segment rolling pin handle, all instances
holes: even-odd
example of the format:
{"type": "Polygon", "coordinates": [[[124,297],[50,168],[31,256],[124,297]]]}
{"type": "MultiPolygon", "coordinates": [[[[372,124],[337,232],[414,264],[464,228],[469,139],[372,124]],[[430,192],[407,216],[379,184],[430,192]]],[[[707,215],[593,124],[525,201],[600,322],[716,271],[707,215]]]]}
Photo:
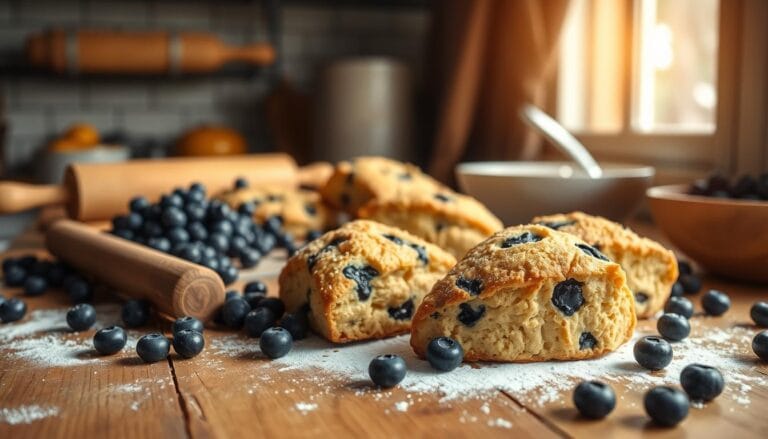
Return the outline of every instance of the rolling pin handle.
{"type": "Polygon", "coordinates": [[[0,182],[0,214],[16,213],[35,208],[66,203],[68,199],[68,194],[65,188],[61,186],[49,185],[36,185],[14,182],[0,182]]]}

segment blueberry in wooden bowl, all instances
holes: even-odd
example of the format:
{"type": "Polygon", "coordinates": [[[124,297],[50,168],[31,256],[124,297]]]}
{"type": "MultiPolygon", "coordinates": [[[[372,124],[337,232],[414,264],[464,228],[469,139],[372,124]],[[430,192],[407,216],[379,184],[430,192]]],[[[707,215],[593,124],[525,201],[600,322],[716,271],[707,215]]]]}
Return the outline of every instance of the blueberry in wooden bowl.
{"type": "Polygon", "coordinates": [[[763,283],[768,283],[768,230],[768,201],[751,198],[736,198],[706,195],[692,194],[690,185],[670,185],[650,188],[647,192],[647,196],[655,223],[673,244],[711,273],[739,280],[763,283]]]}

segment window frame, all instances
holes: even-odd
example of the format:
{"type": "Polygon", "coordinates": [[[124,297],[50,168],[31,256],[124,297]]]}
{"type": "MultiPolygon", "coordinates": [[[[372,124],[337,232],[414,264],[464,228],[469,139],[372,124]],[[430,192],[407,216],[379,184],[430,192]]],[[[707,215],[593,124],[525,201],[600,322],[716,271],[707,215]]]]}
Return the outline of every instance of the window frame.
{"type": "MultiPolygon", "coordinates": [[[[623,81],[621,85],[622,129],[617,133],[578,132],[574,133],[593,153],[598,160],[640,162],[657,166],[658,180],[663,183],[688,181],[716,170],[727,173],[755,173],[768,171],[768,80],[768,29],[763,25],[768,15],[768,3],[761,0],[720,0],[717,82],[718,101],[715,119],[716,129],[711,133],[648,133],[633,131],[631,127],[631,103],[633,58],[636,53],[634,29],[635,0],[616,0],[624,2],[624,25],[629,27],[624,47],[627,54],[622,60],[623,81]]],[[[548,81],[550,91],[546,107],[550,114],[557,114],[557,74],[548,81]]],[[[551,148],[546,155],[552,155],[551,148]]]]}

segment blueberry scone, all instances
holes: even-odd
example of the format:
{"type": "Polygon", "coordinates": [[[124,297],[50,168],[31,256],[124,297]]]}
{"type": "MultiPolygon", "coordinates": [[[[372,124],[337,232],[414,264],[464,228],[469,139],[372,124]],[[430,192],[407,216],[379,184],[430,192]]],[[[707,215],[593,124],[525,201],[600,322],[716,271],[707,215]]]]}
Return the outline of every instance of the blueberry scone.
{"type": "Polygon", "coordinates": [[[663,308],[671,292],[671,288],[678,276],[677,263],[674,253],[655,241],[639,236],[632,231],[618,224],[601,217],[592,216],[579,212],[566,214],[536,217],[533,221],[576,236],[598,249],[610,259],[620,264],[626,273],[628,286],[634,293],[637,314],[639,318],[651,317],[663,308]]]}
{"type": "Polygon", "coordinates": [[[254,221],[261,223],[274,216],[281,217],[285,229],[297,238],[304,238],[310,230],[322,232],[335,227],[336,213],[323,203],[317,191],[262,187],[260,188],[246,188],[234,189],[220,194],[216,197],[236,209],[243,203],[250,202],[254,204],[254,221]]]}
{"type": "Polygon", "coordinates": [[[381,157],[360,157],[350,161],[342,161],[337,164],[333,173],[321,191],[324,200],[332,206],[348,213],[353,216],[357,216],[357,210],[372,199],[386,200],[394,198],[399,195],[422,191],[436,192],[444,186],[424,173],[416,166],[381,157]]]}
{"type": "Polygon", "coordinates": [[[403,229],[437,245],[460,258],[471,248],[495,232],[503,228],[502,222],[482,204],[470,196],[460,194],[447,190],[436,190],[403,195],[387,200],[373,199],[358,210],[358,217],[371,219],[385,224],[403,229]]]}
{"type": "Polygon", "coordinates": [[[288,311],[296,311],[308,305],[310,327],[332,342],[345,342],[386,337],[409,331],[414,311],[437,280],[443,277],[456,261],[454,257],[440,248],[404,231],[370,221],[359,220],[351,222],[312,241],[289,259],[279,277],[280,295],[288,311]]]}
{"type": "Polygon", "coordinates": [[[463,346],[466,361],[483,360],[517,362],[592,358],[614,350],[631,338],[636,322],[633,297],[626,283],[625,274],[619,265],[610,261],[597,250],[575,237],[538,225],[527,225],[507,228],[495,234],[474,248],[441,280],[436,284],[419,307],[413,319],[411,345],[419,356],[424,357],[427,345],[434,337],[451,336],[463,346]]]}

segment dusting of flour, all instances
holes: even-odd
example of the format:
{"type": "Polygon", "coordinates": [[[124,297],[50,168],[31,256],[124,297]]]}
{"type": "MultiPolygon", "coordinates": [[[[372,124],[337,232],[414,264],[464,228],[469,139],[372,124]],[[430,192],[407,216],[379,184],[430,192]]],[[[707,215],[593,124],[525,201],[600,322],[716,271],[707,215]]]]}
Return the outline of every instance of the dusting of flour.
{"type": "Polygon", "coordinates": [[[54,406],[26,405],[15,407],[16,408],[0,408],[0,422],[12,425],[27,424],[49,417],[59,415],[59,408],[54,406]]]}

